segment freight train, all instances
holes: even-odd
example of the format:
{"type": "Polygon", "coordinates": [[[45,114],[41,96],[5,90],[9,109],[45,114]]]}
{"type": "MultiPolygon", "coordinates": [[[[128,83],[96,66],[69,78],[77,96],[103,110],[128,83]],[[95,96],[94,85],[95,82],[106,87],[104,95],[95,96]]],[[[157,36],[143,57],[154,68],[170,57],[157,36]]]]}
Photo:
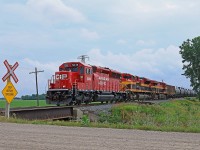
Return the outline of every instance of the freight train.
{"type": "Polygon", "coordinates": [[[118,71],[109,68],[89,65],[84,62],[66,62],[59,67],[59,71],[55,73],[49,81],[48,79],[48,90],[46,94],[46,100],[47,104],[54,104],[59,105],[63,104],[68,105],[78,105],[83,103],[87,104],[93,102],[112,102],[130,101],[139,100],[150,100],[163,99],[176,98],[190,96],[195,96],[195,91],[191,90],[166,84],[165,82],[161,82],[142,77],[137,76],[127,73],[122,73],[118,71]]]}

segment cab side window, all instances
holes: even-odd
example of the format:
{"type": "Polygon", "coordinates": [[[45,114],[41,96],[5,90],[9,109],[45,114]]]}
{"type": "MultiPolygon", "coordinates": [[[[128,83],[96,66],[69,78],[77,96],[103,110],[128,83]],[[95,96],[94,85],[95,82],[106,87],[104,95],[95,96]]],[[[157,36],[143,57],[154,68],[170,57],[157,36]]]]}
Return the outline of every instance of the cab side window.
{"type": "Polygon", "coordinates": [[[80,74],[83,75],[84,73],[84,67],[82,67],[84,66],[80,67],[80,74]]]}
{"type": "Polygon", "coordinates": [[[86,68],[86,74],[92,74],[92,69],[88,68],[86,68]]]}

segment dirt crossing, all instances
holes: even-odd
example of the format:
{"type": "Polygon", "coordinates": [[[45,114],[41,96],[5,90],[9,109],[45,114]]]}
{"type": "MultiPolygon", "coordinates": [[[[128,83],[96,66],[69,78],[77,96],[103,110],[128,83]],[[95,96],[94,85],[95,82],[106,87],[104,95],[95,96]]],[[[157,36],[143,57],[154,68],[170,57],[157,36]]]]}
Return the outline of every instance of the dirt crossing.
{"type": "Polygon", "coordinates": [[[36,150],[53,150],[57,149],[78,150],[119,150],[148,149],[152,149],[159,150],[157,149],[170,150],[178,149],[182,150],[184,149],[199,150],[200,148],[200,134],[190,133],[173,133],[148,131],[132,130],[111,129],[99,128],[92,128],[70,127],[55,126],[43,125],[30,125],[24,124],[4,123],[0,123],[0,150],[13,150],[11,149],[19,150],[29,150],[27,149],[36,150]]]}

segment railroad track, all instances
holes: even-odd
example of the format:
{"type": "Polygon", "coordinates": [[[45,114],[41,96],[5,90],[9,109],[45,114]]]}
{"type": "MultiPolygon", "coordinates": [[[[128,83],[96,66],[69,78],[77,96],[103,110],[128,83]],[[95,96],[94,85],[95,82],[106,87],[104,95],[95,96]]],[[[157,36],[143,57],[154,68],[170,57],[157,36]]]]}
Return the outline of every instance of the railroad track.
{"type": "MultiPolygon", "coordinates": [[[[100,109],[104,109],[104,108],[108,109],[112,107],[112,105],[116,104],[118,103],[102,103],[95,103],[87,105],[85,104],[84,104],[72,106],[53,106],[39,107],[13,108],[10,111],[10,116],[16,118],[24,119],[29,120],[53,120],[69,118],[73,118],[73,108],[82,109],[86,109],[86,110],[91,108],[100,109]]],[[[150,105],[163,102],[169,101],[171,100],[149,100],[147,101],[137,101],[127,102],[130,103],[146,104],[150,105]]],[[[0,109],[0,115],[5,116],[5,111],[4,109],[0,109]]]]}

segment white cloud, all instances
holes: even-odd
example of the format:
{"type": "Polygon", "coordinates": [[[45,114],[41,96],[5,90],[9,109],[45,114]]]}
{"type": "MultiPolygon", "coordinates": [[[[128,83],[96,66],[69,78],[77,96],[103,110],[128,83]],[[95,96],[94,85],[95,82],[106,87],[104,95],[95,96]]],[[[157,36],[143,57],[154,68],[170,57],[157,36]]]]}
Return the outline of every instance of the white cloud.
{"type": "Polygon", "coordinates": [[[67,6],[60,0],[30,0],[27,2],[27,6],[35,11],[35,13],[38,13],[50,19],[60,20],[64,21],[65,20],[71,20],[77,22],[81,22],[86,20],[85,16],[77,10],[71,7],[67,6]]]}
{"type": "Polygon", "coordinates": [[[70,6],[68,6],[61,0],[28,0],[25,5],[23,4],[10,4],[4,5],[4,11],[12,12],[16,14],[19,14],[24,18],[22,19],[26,18],[27,20],[31,20],[40,22],[42,24],[44,23],[49,24],[53,24],[63,22],[81,23],[87,21],[87,18],[78,10],[70,6]]]}
{"type": "Polygon", "coordinates": [[[135,43],[138,45],[149,46],[155,45],[157,43],[153,40],[145,40],[147,41],[143,40],[139,40],[135,43]]]}
{"type": "Polygon", "coordinates": [[[178,6],[176,4],[166,3],[165,6],[168,10],[173,10],[178,9],[178,6]]]}
{"type": "Polygon", "coordinates": [[[41,69],[44,69],[49,72],[53,72],[58,71],[58,68],[60,64],[61,66],[61,62],[56,62],[42,63],[36,60],[32,60],[28,58],[25,58],[23,61],[24,64],[27,64],[27,66],[30,66],[34,68],[35,67],[37,67],[41,69]]]}
{"type": "MultiPolygon", "coordinates": [[[[148,13],[165,12],[169,10],[179,11],[179,10],[183,11],[184,8],[188,8],[188,5],[189,5],[190,8],[196,8],[198,7],[194,5],[190,5],[188,4],[195,3],[197,5],[200,3],[196,1],[196,2],[187,1],[183,2],[177,1],[170,0],[172,1],[160,1],[154,0],[150,2],[151,1],[142,0],[144,1],[131,0],[127,0],[127,2],[122,4],[122,11],[123,9],[125,11],[124,7],[131,7],[136,9],[126,10],[126,12],[132,11],[148,13]]],[[[118,3],[121,4],[123,3],[118,3]]]]}
{"type": "Polygon", "coordinates": [[[167,1],[163,1],[151,0],[152,1],[143,0],[137,1],[139,0],[126,0],[126,2],[124,1],[119,1],[114,4],[110,10],[112,13],[116,14],[116,15],[112,17],[121,22],[121,21],[125,19],[129,24],[131,20],[132,21],[137,24],[142,21],[143,22],[148,22],[153,20],[157,21],[157,19],[165,21],[166,20],[170,19],[175,18],[179,19],[180,16],[189,17],[197,17],[197,16],[200,12],[199,8],[200,2],[195,0],[191,1],[175,1],[171,0],[167,1]],[[196,13],[195,14],[192,12],[196,11],[196,13]]]}
{"type": "Polygon", "coordinates": [[[81,36],[84,38],[91,40],[99,39],[100,38],[99,34],[95,31],[89,31],[88,29],[82,28],[81,31],[81,36]]]}
{"type": "Polygon", "coordinates": [[[127,44],[127,41],[123,39],[120,39],[116,42],[121,45],[127,44]]]}
{"type": "Polygon", "coordinates": [[[174,80],[172,82],[177,81],[174,84],[180,85],[179,81],[181,77],[181,70],[182,66],[181,57],[179,54],[179,48],[175,46],[171,45],[166,48],[162,48],[154,50],[152,49],[145,49],[135,52],[128,54],[108,52],[104,54],[102,53],[100,49],[93,49],[88,52],[88,54],[90,57],[91,64],[107,67],[117,70],[121,72],[127,72],[136,75],[143,76],[154,79],[159,81],[163,80],[165,81],[169,81],[174,80]]]}

